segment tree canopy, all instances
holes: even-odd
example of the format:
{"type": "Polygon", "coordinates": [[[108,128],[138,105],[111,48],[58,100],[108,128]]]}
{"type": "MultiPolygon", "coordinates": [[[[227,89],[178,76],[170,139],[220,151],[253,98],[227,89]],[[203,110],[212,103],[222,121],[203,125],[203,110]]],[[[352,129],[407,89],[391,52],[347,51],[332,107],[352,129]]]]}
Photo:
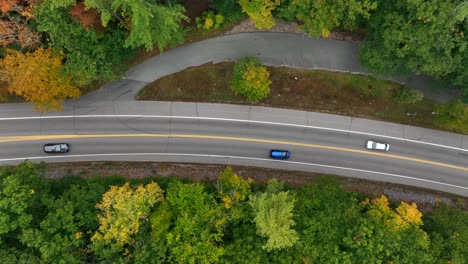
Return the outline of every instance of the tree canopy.
{"type": "Polygon", "coordinates": [[[129,180],[115,176],[80,178],[72,175],[58,179],[45,178],[47,169],[44,165],[27,162],[14,167],[0,168],[0,262],[5,263],[98,263],[102,262],[123,263],[302,263],[463,263],[468,260],[468,213],[464,210],[443,205],[431,212],[421,212],[415,203],[391,202],[384,196],[367,198],[362,194],[342,190],[337,181],[324,178],[311,185],[292,187],[270,178],[267,186],[260,184],[250,185],[252,181],[243,179],[230,168],[221,173],[216,183],[190,183],[163,176],[129,180]],[[231,219],[233,207],[243,210],[242,218],[231,219]],[[226,208],[225,198],[228,193],[236,199],[226,208]]]}
{"type": "Polygon", "coordinates": [[[278,15],[289,20],[297,19],[303,22],[302,28],[311,35],[315,37],[323,36],[328,38],[328,35],[331,30],[339,27],[349,29],[356,29],[359,23],[363,19],[369,19],[372,11],[376,9],[377,5],[377,0],[359,0],[355,1],[341,0],[291,0],[282,6],[279,10],[278,15]]]}
{"type": "Polygon", "coordinates": [[[369,33],[361,48],[361,60],[368,69],[374,72],[384,74],[408,74],[412,73],[429,75],[439,78],[443,78],[451,80],[453,84],[461,86],[468,90],[468,75],[468,27],[465,21],[466,15],[463,11],[463,5],[457,7],[458,0],[434,0],[428,1],[420,0],[412,1],[406,0],[404,1],[380,1],[377,9],[369,21],[369,33]]]}
{"type": "Polygon", "coordinates": [[[254,210],[254,215],[253,222],[255,222],[257,229],[257,234],[267,238],[266,244],[262,247],[268,251],[275,249],[281,249],[291,247],[300,239],[293,227],[295,223],[293,216],[294,205],[296,201],[289,192],[285,191],[277,193],[264,193],[250,197],[250,203],[254,210]]]}
{"type": "Polygon", "coordinates": [[[9,49],[6,56],[1,60],[0,71],[0,80],[5,81],[8,85],[8,90],[13,93],[23,97],[28,101],[34,102],[36,110],[47,111],[51,109],[60,110],[62,102],[68,98],[76,98],[80,95],[80,91],[71,82],[71,77],[62,75],[61,70],[62,64],[62,60],[61,56],[55,55],[51,49],[44,49],[40,48],[32,52],[24,54],[18,51],[9,49]]]}
{"type": "Polygon", "coordinates": [[[254,23],[256,27],[260,29],[264,28],[268,29],[272,27],[275,23],[272,15],[272,11],[280,4],[281,0],[238,0],[243,12],[247,14],[251,19],[254,23]]]}

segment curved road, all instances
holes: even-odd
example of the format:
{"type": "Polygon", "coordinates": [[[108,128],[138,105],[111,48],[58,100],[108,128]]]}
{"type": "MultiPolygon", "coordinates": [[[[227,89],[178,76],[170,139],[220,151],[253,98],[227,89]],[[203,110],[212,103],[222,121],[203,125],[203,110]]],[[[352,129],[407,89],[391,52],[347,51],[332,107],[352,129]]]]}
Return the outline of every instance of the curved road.
{"type": "Polygon", "coordinates": [[[134,101],[134,95],[149,82],[174,72],[211,61],[231,60],[246,56],[257,56],[266,64],[290,66],[294,67],[331,69],[339,71],[363,72],[357,61],[356,44],[345,42],[319,39],[313,40],[298,34],[257,33],[226,36],[196,43],[169,51],[132,68],[124,79],[108,84],[98,91],[67,102],[62,113],[39,114],[32,112],[31,104],[0,104],[0,164],[14,164],[26,159],[54,161],[101,160],[144,160],[177,161],[250,165],[326,173],[412,185],[468,196],[468,136],[427,129],[355,118],[290,110],[259,107],[194,103],[142,102],[134,101]],[[44,156],[41,150],[43,142],[69,141],[73,147],[69,154],[44,156]],[[364,149],[364,142],[369,138],[389,142],[392,149],[387,153],[369,152],[364,149]],[[282,148],[292,151],[292,159],[287,162],[268,160],[269,148],[282,148]]]}
{"type": "Polygon", "coordinates": [[[431,130],[347,117],[259,107],[231,106],[211,104],[136,102],[102,104],[101,108],[80,109],[86,113],[77,113],[75,109],[61,113],[44,116],[0,117],[0,164],[15,164],[25,159],[53,161],[98,160],[140,160],[202,162],[261,166],[292,170],[313,171],[418,186],[468,196],[468,140],[466,136],[431,130]],[[42,151],[42,143],[63,141],[71,143],[72,151],[64,155],[45,155],[42,151]],[[392,147],[388,153],[365,151],[364,144],[368,138],[389,142],[392,147]],[[270,148],[289,149],[293,154],[289,162],[268,160],[268,152],[270,148]],[[332,128],[330,124],[341,124],[332,128]]]}
{"type": "MultiPolygon", "coordinates": [[[[369,74],[359,63],[358,52],[358,43],[326,39],[314,39],[302,34],[286,33],[257,32],[228,35],[205,40],[167,51],[160,55],[149,59],[142,63],[130,69],[123,80],[106,85],[100,92],[84,96],[88,100],[96,101],[103,100],[133,100],[137,92],[147,84],[167,75],[180,71],[189,67],[196,66],[211,62],[232,61],[248,56],[257,57],[264,65],[281,66],[308,69],[320,69],[345,72],[369,74]]],[[[458,94],[452,90],[440,89],[440,84],[425,76],[411,76],[409,77],[389,77],[385,79],[394,80],[405,84],[412,88],[418,89],[424,92],[425,96],[437,101],[447,101],[458,94]]]]}

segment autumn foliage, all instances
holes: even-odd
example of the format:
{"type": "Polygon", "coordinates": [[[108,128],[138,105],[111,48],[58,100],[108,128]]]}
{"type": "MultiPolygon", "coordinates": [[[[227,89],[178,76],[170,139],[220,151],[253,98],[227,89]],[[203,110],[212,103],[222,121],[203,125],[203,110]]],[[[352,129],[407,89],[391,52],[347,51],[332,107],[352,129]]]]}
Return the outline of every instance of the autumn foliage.
{"type": "Polygon", "coordinates": [[[5,58],[1,60],[0,71],[0,81],[7,82],[9,92],[22,97],[26,100],[35,104],[35,109],[39,111],[57,110],[61,110],[61,104],[67,98],[77,98],[80,94],[79,89],[71,85],[70,78],[66,78],[61,74],[62,58],[53,54],[52,50],[39,48],[33,52],[29,52],[25,54],[15,50],[8,49],[5,58]]]}
{"type": "Polygon", "coordinates": [[[264,99],[269,95],[270,91],[271,80],[269,78],[270,74],[266,68],[267,67],[262,66],[259,61],[255,58],[247,57],[236,62],[234,66],[233,72],[232,89],[235,94],[240,94],[246,97],[249,102],[258,102],[264,99]]]}
{"type": "Polygon", "coordinates": [[[144,186],[140,185],[135,190],[131,188],[128,182],[122,186],[112,186],[109,191],[104,194],[101,202],[96,206],[100,211],[99,221],[100,225],[98,230],[92,238],[93,241],[98,243],[109,244],[115,243],[119,247],[123,247],[131,242],[132,236],[138,233],[140,226],[142,222],[148,221],[150,212],[153,205],[164,200],[163,192],[157,183],[153,182],[144,186]]]}
{"type": "Polygon", "coordinates": [[[33,18],[32,7],[28,1],[10,0],[0,0],[0,46],[4,47],[17,42],[23,50],[32,50],[38,47],[40,43],[40,33],[32,31],[28,25],[28,21],[33,18]]]}
{"type": "Polygon", "coordinates": [[[369,214],[374,216],[384,221],[387,226],[393,230],[397,231],[404,230],[412,226],[420,226],[423,224],[422,219],[422,214],[417,208],[416,203],[409,204],[405,202],[401,202],[399,206],[394,210],[389,206],[389,201],[386,196],[382,195],[381,197],[373,199],[372,201],[366,201],[363,203],[371,205],[370,206],[369,214]]]}
{"type": "Polygon", "coordinates": [[[251,19],[254,23],[257,28],[260,29],[264,28],[269,29],[275,25],[275,21],[271,12],[280,4],[280,0],[239,0],[239,4],[240,4],[244,13],[248,14],[251,19]]]}
{"type": "Polygon", "coordinates": [[[99,31],[104,31],[104,28],[101,23],[101,19],[100,14],[97,9],[93,8],[86,9],[86,5],[82,2],[78,2],[74,4],[73,3],[71,10],[70,9],[70,14],[73,19],[74,20],[81,24],[86,31],[88,31],[93,28],[99,31]]]}

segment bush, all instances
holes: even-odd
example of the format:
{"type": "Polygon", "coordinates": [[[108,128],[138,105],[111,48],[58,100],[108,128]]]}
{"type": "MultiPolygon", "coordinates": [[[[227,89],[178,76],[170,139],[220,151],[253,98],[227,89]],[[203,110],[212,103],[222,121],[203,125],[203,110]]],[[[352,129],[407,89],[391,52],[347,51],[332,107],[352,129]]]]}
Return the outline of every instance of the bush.
{"type": "Polygon", "coordinates": [[[236,95],[240,94],[246,97],[247,101],[252,102],[258,102],[267,97],[270,91],[269,87],[271,83],[268,70],[260,64],[260,62],[255,58],[245,58],[238,61],[234,64],[233,78],[232,85],[232,89],[236,95]]]}
{"type": "Polygon", "coordinates": [[[468,133],[468,107],[460,101],[452,101],[442,104],[436,105],[434,109],[437,115],[434,121],[434,125],[442,128],[449,129],[455,131],[464,133],[468,133]]]}
{"type": "Polygon", "coordinates": [[[201,17],[197,17],[196,20],[197,28],[209,31],[210,30],[216,30],[222,28],[224,21],[224,16],[221,14],[216,14],[212,11],[211,10],[203,13],[201,17]]]}
{"type": "Polygon", "coordinates": [[[236,23],[242,19],[246,16],[242,11],[241,7],[237,2],[236,0],[210,0],[210,2],[212,2],[210,6],[216,10],[221,14],[224,16],[226,22],[229,23],[236,23]]]}
{"type": "Polygon", "coordinates": [[[420,91],[412,89],[405,87],[401,87],[395,94],[393,98],[395,102],[402,104],[411,104],[419,102],[423,100],[424,96],[424,94],[420,91]]]}

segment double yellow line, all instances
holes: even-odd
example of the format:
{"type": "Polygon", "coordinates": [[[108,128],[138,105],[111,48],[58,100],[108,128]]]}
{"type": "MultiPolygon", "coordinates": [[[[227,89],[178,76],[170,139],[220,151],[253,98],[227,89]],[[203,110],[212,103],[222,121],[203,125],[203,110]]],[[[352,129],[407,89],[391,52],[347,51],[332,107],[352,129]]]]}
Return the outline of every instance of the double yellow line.
{"type": "Polygon", "coordinates": [[[283,141],[263,139],[222,136],[206,135],[175,134],[174,134],[88,134],[84,135],[42,135],[20,136],[16,136],[0,137],[0,143],[7,142],[27,141],[44,140],[71,139],[94,138],[104,138],[127,137],[156,137],[161,138],[165,137],[172,138],[202,139],[215,140],[240,141],[258,143],[266,143],[274,145],[284,145],[323,149],[330,150],[348,152],[369,155],[391,158],[415,162],[449,168],[464,171],[468,171],[467,167],[458,166],[450,164],[432,161],[409,157],[390,154],[345,148],[323,145],[311,144],[296,142],[283,141]]]}

